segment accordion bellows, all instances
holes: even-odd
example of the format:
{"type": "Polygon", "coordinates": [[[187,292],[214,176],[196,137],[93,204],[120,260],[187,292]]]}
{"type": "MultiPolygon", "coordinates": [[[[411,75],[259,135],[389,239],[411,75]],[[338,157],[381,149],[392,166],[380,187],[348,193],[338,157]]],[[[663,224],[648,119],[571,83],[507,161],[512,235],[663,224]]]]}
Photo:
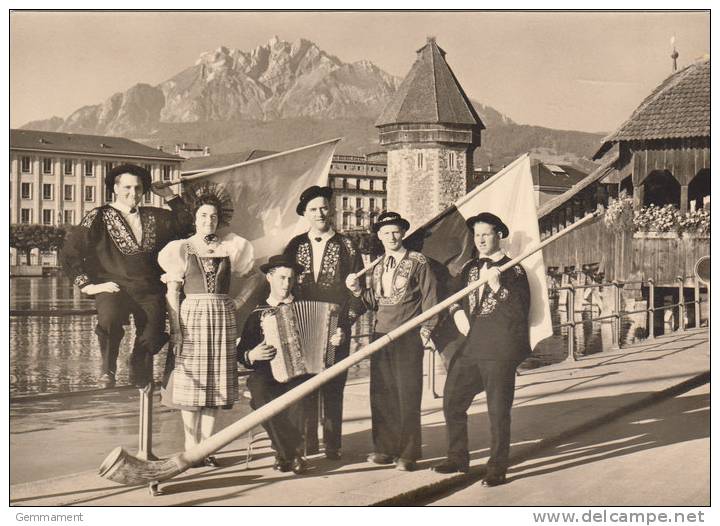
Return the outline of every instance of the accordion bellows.
{"type": "Polygon", "coordinates": [[[278,382],[284,383],[295,377],[310,374],[316,374],[335,363],[335,350],[329,341],[337,329],[339,306],[333,303],[314,301],[299,301],[287,304],[283,304],[268,310],[262,315],[261,324],[266,343],[276,348],[277,354],[270,363],[273,376],[278,382]]]}

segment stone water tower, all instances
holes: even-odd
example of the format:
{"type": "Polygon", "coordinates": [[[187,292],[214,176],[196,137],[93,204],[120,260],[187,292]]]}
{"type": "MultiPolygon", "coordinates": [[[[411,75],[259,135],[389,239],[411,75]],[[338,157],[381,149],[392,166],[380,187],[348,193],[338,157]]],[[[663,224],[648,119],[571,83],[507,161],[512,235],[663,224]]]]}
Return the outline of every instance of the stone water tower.
{"type": "Polygon", "coordinates": [[[446,61],[444,52],[431,37],[418,52],[416,61],[376,123],[380,137],[380,144],[387,149],[387,209],[401,213],[411,224],[411,230],[419,227],[466,193],[467,183],[473,172],[473,152],[480,144],[481,132],[485,127],[446,61]]]}

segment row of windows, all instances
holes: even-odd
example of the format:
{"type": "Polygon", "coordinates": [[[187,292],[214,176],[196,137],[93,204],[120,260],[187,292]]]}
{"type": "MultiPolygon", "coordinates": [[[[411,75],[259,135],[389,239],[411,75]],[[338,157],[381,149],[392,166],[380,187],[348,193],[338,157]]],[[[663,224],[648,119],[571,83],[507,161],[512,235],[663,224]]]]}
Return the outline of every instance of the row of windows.
{"type": "Polygon", "coordinates": [[[346,170],[364,172],[373,172],[386,173],[386,167],[382,166],[378,166],[372,165],[368,166],[362,165],[349,165],[349,169],[347,164],[340,165],[338,164],[331,164],[331,170],[335,169],[340,171],[340,166],[342,166],[342,170],[346,170]]]}
{"type": "MultiPolygon", "coordinates": [[[[356,189],[361,190],[362,189],[361,183],[362,179],[357,179],[335,178],[333,184],[333,188],[350,189],[356,189]]],[[[369,179],[369,190],[374,191],[386,191],[387,183],[385,179],[381,180],[369,179]]]]}
{"type": "MultiPolygon", "coordinates": [[[[33,183],[27,182],[21,182],[21,199],[29,200],[33,199],[33,183]]],[[[42,200],[54,200],[54,189],[55,185],[51,183],[42,183],[42,200]]],[[[75,200],[75,185],[69,184],[63,185],[63,200],[71,202],[75,200]]],[[[84,188],[84,201],[93,203],[96,199],[96,186],[86,185],[84,188]]],[[[106,190],[104,199],[107,203],[113,201],[113,197],[112,192],[106,190]]],[[[148,193],[143,197],[146,204],[152,202],[152,195],[148,193]]]]}
{"type": "MultiPolygon", "coordinates": [[[[456,152],[450,151],[448,154],[448,168],[452,170],[460,170],[459,158],[456,152]]],[[[416,169],[425,169],[424,155],[423,151],[416,154],[416,169]]]]}
{"type": "MultiPolygon", "coordinates": [[[[52,158],[42,158],[42,174],[54,174],[54,163],[52,158]]],[[[91,160],[84,160],[83,165],[84,175],[87,177],[94,177],[96,164],[91,160]]],[[[73,175],[73,169],[74,159],[62,159],[62,170],[64,175],[73,175]]],[[[20,160],[21,170],[22,173],[31,173],[31,157],[27,156],[22,156],[20,160]]],[[[172,179],[172,166],[164,164],[161,168],[161,177],[163,181],[168,181],[172,179]]],[[[114,167],[116,163],[111,161],[104,162],[105,174],[114,167]]],[[[152,172],[152,165],[146,164],[142,166],[147,170],[152,172]]]]}
{"type": "MultiPolygon", "coordinates": [[[[378,201],[374,198],[369,198],[368,203],[368,211],[374,211],[376,207],[378,201]]],[[[357,210],[363,208],[363,199],[359,197],[354,199],[354,208],[357,210]]],[[[350,198],[346,197],[342,197],[342,210],[348,210],[350,206],[350,198]]],[[[386,199],[384,198],[380,200],[381,204],[381,209],[384,210],[386,209],[386,199]]]]}
{"type": "MultiPolygon", "coordinates": [[[[55,210],[47,209],[42,209],[42,225],[54,225],[55,210]]],[[[33,220],[33,210],[29,208],[22,208],[20,212],[21,212],[20,222],[23,224],[32,224],[33,220]]],[[[64,210],[61,215],[63,224],[75,224],[75,210],[64,210]]]]}

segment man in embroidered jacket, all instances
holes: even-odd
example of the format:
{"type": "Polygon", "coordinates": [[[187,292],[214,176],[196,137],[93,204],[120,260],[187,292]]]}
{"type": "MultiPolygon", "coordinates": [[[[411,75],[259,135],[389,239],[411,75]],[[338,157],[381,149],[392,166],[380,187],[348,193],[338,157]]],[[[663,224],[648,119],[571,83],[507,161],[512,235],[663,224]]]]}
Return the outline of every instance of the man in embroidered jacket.
{"type": "Polygon", "coordinates": [[[491,434],[490,454],[483,486],[494,486],[504,483],[507,468],[510,442],[510,415],[513,401],[517,366],[531,353],[528,322],[530,305],[530,291],[526,272],[520,264],[500,273],[498,268],[511,260],[500,249],[500,240],[510,235],[507,226],[494,214],[482,213],[467,220],[467,225],[473,232],[475,245],[479,255],[465,265],[461,274],[461,287],[488,277],[489,281],[450,309],[459,331],[467,336],[466,343],[450,364],[444,391],[443,408],[447,426],[448,442],[448,458],[433,468],[440,473],[467,472],[469,468],[467,410],[477,394],[485,390],[491,434]]]}
{"type": "Polygon", "coordinates": [[[115,383],[116,366],[120,343],[124,335],[123,325],[127,323],[129,314],[133,315],[136,331],[136,336],[130,361],[130,380],[139,387],[145,387],[152,379],[152,358],[162,347],[168,339],[165,329],[165,286],[160,280],[161,270],[157,262],[158,253],[169,241],[190,235],[192,220],[182,199],[175,197],[170,188],[157,188],[152,185],[149,172],[139,166],[124,164],[116,167],[108,172],[105,178],[106,189],[115,192],[116,201],[93,209],[83,219],[79,226],[71,230],[64,244],[60,258],[65,271],[82,292],[94,297],[98,316],[96,331],[102,355],[102,370],[99,382],[102,387],[112,387],[115,383]],[[155,194],[167,199],[172,211],[156,207],[138,207],[143,195],[152,189],[155,194]]]}
{"type": "MultiPolygon", "coordinates": [[[[310,300],[334,303],[341,307],[338,324],[344,335],[340,344],[335,350],[335,362],[340,361],[349,355],[351,327],[365,310],[362,302],[352,295],[344,284],[348,275],[359,271],[362,267],[361,256],[354,242],[348,237],[334,231],[330,217],[331,188],[314,186],[305,190],[301,195],[296,210],[299,215],[303,215],[310,224],[310,231],[290,239],[284,253],[302,268],[293,292],[297,300],[310,300]]],[[[326,458],[337,461],[341,456],[343,393],[347,377],[346,371],[321,387],[319,391],[324,411],[323,434],[326,458]]],[[[305,399],[306,434],[305,439],[308,453],[318,452],[318,391],[305,399]]]]}
{"type": "MultiPolygon", "coordinates": [[[[371,356],[370,396],[374,452],[367,457],[369,461],[378,464],[395,464],[399,470],[414,471],[416,462],[421,456],[421,419],[422,371],[424,347],[436,322],[434,317],[425,322],[420,329],[410,331],[371,356]]],[[[371,277],[371,288],[362,292],[357,276],[351,274],[345,283],[353,293],[361,296],[368,309],[376,312],[375,340],[436,304],[438,300],[436,280],[427,260],[421,253],[405,249],[401,242],[410,224],[396,212],[382,213],[373,227],[386,250],[382,261],[374,267],[371,277]]]]}

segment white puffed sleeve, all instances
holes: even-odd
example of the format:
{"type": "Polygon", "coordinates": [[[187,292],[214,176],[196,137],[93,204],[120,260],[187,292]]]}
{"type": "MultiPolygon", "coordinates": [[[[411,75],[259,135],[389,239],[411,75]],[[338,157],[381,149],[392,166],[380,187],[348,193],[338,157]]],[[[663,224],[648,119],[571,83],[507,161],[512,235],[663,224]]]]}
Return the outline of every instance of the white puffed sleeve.
{"type": "Polygon", "coordinates": [[[222,242],[226,249],[230,259],[232,275],[240,276],[244,275],[252,270],[254,261],[254,250],[252,244],[244,238],[233,233],[229,233],[223,238],[222,242]]]}
{"type": "Polygon", "coordinates": [[[184,246],[187,240],[175,240],[167,244],[158,254],[158,262],[160,266],[165,272],[161,277],[161,281],[165,283],[174,282],[179,282],[183,284],[187,266],[187,252],[184,246]]]}

